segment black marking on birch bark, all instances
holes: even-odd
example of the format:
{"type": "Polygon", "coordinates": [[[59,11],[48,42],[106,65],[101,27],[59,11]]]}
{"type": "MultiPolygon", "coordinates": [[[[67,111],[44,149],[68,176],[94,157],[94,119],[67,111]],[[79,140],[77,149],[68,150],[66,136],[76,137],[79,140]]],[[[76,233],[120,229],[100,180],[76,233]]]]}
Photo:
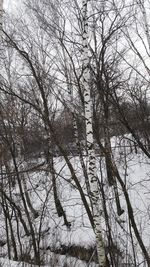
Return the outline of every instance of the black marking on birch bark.
{"type": "Polygon", "coordinates": [[[90,162],[89,165],[90,166],[92,166],[92,164],[95,168],[95,163],[94,162],[90,162]]]}
{"type": "Polygon", "coordinates": [[[90,131],[87,133],[88,135],[92,134],[92,131],[90,131]]]}
{"type": "Polygon", "coordinates": [[[91,182],[96,182],[96,179],[91,179],[91,182]]]}
{"type": "MultiPolygon", "coordinates": [[[[91,150],[93,149],[93,144],[89,145],[88,144],[88,149],[91,150]]],[[[89,151],[89,153],[90,153],[90,152],[89,151]]]]}

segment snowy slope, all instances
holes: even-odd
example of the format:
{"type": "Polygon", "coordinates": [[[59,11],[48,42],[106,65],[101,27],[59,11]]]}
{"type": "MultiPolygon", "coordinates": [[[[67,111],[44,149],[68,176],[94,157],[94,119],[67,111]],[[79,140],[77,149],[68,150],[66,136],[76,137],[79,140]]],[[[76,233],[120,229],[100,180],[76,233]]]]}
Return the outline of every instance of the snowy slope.
{"type": "MultiPolygon", "coordinates": [[[[69,266],[83,267],[88,265],[86,262],[78,260],[66,254],[61,256],[52,252],[58,250],[63,246],[79,246],[87,248],[94,247],[95,243],[95,237],[84,208],[78,191],[75,187],[74,180],[73,182],[69,171],[62,157],[58,157],[54,159],[57,179],[58,194],[66,214],[68,220],[71,224],[71,228],[67,230],[62,217],[58,217],[55,207],[52,187],[51,176],[44,165],[40,170],[28,172],[25,177],[27,182],[28,191],[31,198],[34,209],[38,211],[40,216],[37,218],[33,218],[34,229],[38,236],[40,227],[42,232],[40,245],[42,258],[47,262],[48,266],[63,267],[67,262],[69,266]]],[[[119,170],[128,190],[132,203],[137,224],[144,242],[146,246],[150,249],[150,208],[149,185],[150,165],[145,157],[138,150],[138,155],[134,152],[130,153],[130,148],[126,147],[126,151],[122,148],[121,154],[117,145],[119,141],[118,142],[117,138],[112,140],[114,156],[116,159],[119,170]],[[129,155],[126,158],[124,151],[129,155]]],[[[120,217],[117,216],[113,190],[105,182],[104,189],[106,194],[108,210],[112,227],[112,233],[120,249],[123,253],[124,261],[127,254],[132,254],[132,250],[130,236],[130,231],[128,221],[127,210],[123,194],[119,184],[118,185],[122,207],[126,212],[120,217]],[[126,246],[126,254],[123,252],[126,246]]],[[[78,157],[69,158],[75,169],[79,180],[86,194],[85,183],[82,172],[80,163],[78,157]]],[[[4,255],[7,259],[7,246],[0,247],[1,260],[2,266],[10,266],[14,267],[19,266],[25,266],[30,267],[30,265],[19,264],[11,261],[5,260],[4,255]]],[[[21,233],[21,240],[24,251],[28,252],[30,237],[25,236],[22,228],[21,233]]],[[[106,182],[106,174],[104,168],[103,158],[97,157],[97,171],[100,181],[100,160],[101,162],[104,181],[106,182]]],[[[1,214],[0,229],[0,240],[6,240],[3,214],[1,214]]],[[[135,238],[134,237],[135,250],[137,261],[143,262],[142,254],[135,238]]],[[[12,194],[16,203],[20,202],[20,206],[22,205],[20,199],[18,186],[16,185],[13,190],[12,194]]],[[[43,157],[37,160],[32,159],[29,165],[29,162],[24,163],[24,168],[32,164],[38,164],[43,161],[43,157]]],[[[17,234],[16,222],[14,218],[14,233],[17,234]]],[[[103,218],[103,234],[106,236],[104,220],[103,218]]],[[[92,261],[88,266],[93,267],[97,265],[92,261]]],[[[145,266],[143,263],[139,266],[145,266]]]]}

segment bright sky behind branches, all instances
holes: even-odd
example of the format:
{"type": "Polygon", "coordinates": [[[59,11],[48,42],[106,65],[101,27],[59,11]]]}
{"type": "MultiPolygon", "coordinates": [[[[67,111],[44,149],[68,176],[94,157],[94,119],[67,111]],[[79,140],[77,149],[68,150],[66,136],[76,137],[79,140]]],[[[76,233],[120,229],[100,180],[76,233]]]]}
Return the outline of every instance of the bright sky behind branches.
{"type": "Polygon", "coordinates": [[[4,0],[4,9],[8,11],[6,12],[12,12],[16,10],[17,10],[18,6],[20,6],[21,0],[4,0]]]}

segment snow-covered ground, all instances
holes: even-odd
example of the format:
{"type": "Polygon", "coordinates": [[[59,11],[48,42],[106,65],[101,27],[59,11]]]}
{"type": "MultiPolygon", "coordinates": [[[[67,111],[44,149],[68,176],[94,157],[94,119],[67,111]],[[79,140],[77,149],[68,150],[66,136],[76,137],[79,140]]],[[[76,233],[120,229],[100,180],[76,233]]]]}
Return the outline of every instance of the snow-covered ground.
{"type": "MultiPolygon", "coordinates": [[[[80,267],[87,267],[87,263],[84,262],[80,260],[76,259],[72,257],[66,258],[66,256],[62,256],[56,257],[53,256],[53,261],[52,259],[48,265],[44,265],[43,267],[61,267],[66,265],[64,264],[68,264],[68,266],[73,267],[73,266],[80,267]]],[[[24,262],[18,262],[2,258],[1,260],[0,258],[0,266],[3,267],[33,267],[33,264],[29,264],[24,262]]],[[[97,267],[98,265],[94,264],[96,263],[92,263],[88,266],[93,267],[97,267]]],[[[35,265],[34,265],[34,267],[40,267],[35,265]]]]}
{"type": "MultiPolygon", "coordinates": [[[[66,213],[67,219],[71,224],[70,229],[65,226],[63,218],[58,216],[55,207],[52,185],[51,176],[46,169],[46,165],[42,166],[41,170],[29,171],[25,176],[27,183],[28,192],[32,201],[33,208],[39,212],[39,216],[33,219],[34,230],[36,234],[42,233],[40,242],[41,254],[46,261],[48,266],[53,266],[57,267],[70,266],[82,267],[87,266],[93,267],[98,266],[92,260],[88,266],[86,262],[77,259],[68,255],[61,255],[55,254],[51,251],[59,250],[62,246],[76,246],[88,248],[95,246],[95,237],[81,200],[80,194],[76,188],[69,171],[62,157],[54,158],[56,174],[56,180],[59,198],[66,213]]],[[[150,165],[147,159],[139,150],[137,154],[129,147],[125,148],[118,148],[120,140],[115,137],[112,141],[113,151],[121,176],[125,183],[129,193],[139,231],[146,246],[150,252],[150,198],[149,194],[150,172],[150,165]]],[[[126,261],[127,255],[132,255],[132,250],[129,223],[126,205],[122,191],[119,184],[118,185],[120,195],[121,205],[125,211],[123,215],[119,218],[116,212],[116,208],[113,191],[106,182],[106,174],[104,168],[103,158],[97,157],[97,173],[101,181],[100,168],[102,168],[104,183],[104,187],[113,236],[119,248],[123,253],[124,261],[126,261]]],[[[24,266],[30,267],[32,265],[10,261],[7,260],[7,244],[0,248],[1,260],[1,266],[9,267],[24,266]]],[[[86,195],[86,188],[80,163],[78,157],[70,157],[70,161],[74,167],[76,174],[86,195]]],[[[30,237],[25,236],[21,224],[20,227],[20,235],[24,251],[32,253],[29,247],[30,237]]],[[[142,254],[133,233],[132,232],[137,262],[143,262],[142,254]]],[[[5,227],[3,213],[1,213],[0,228],[0,240],[6,240],[5,227]]],[[[21,207],[22,205],[17,184],[13,189],[12,194],[15,201],[21,207]]],[[[29,162],[24,163],[24,169],[32,164],[38,164],[42,162],[43,158],[33,159],[29,162]]],[[[17,225],[14,217],[13,227],[15,236],[17,234],[17,225]]],[[[103,217],[102,219],[103,231],[104,236],[106,237],[106,229],[103,217]]],[[[141,263],[141,267],[146,265],[141,263]]],[[[87,202],[89,200],[87,195],[87,202]]]]}

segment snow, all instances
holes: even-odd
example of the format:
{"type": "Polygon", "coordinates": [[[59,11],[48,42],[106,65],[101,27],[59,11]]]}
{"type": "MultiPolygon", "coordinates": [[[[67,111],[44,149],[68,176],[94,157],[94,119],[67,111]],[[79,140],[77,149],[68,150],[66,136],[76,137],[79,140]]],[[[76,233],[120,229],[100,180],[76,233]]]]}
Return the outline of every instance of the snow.
{"type": "MultiPolygon", "coordinates": [[[[51,265],[43,265],[43,267],[51,267],[56,266],[54,267],[59,267],[66,266],[63,264],[69,264],[68,266],[74,267],[72,266],[81,267],[87,267],[87,264],[84,262],[80,260],[72,258],[66,259],[66,257],[64,256],[59,256],[59,259],[57,256],[52,262],[51,260],[51,265]]],[[[33,267],[33,265],[23,262],[18,262],[6,259],[1,259],[0,262],[1,266],[6,267],[33,267]]],[[[88,266],[93,267],[98,267],[98,265],[94,263],[92,263],[88,266]]],[[[34,265],[34,267],[39,267],[35,265],[34,265]]]]}
{"type": "MultiPolygon", "coordinates": [[[[58,157],[54,159],[57,179],[56,179],[59,197],[67,216],[67,220],[71,223],[71,228],[67,230],[62,217],[58,217],[55,207],[53,194],[51,177],[46,168],[46,163],[41,170],[28,172],[25,177],[27,182],[28,192],[31,198],[33,207],[39,212],[40,216],[33,220],[34,229],[38,236],[41,221],[42,219],[42,234],[40,246],[44,259],[46,259],[48,266],[63,267],[64,262],[68,262],[69,266],[83,267],[88,265],[83,261],[81,261],[67,255],[55,255],[52,251],[60,249],[62,245],[74,245],[87,248],[94,247],[95,243],[95,237],[82,202],[78,191],[75,187],[68,169],[62,157],[58,157]],[[51,261],[56,261],[54,265],[49,265],[51,261]],[[46,202],[45,209],[43,210],[45,200],[46,202]]],[[[121,175],[127,187],[133,208],[136,221],[145,245],[150,249],[150,208],[149,185],[150,165],[146,157],[139,151],[137,155],[133,151],[131,155],[129,146],[126,151],[128,155],[126,158],[124,152],[119,153],[120,148],[117,147],[118,138],[112,138],[113,148],[114,146],[113,152],[121,175]]],[[[131,241],[129,235],[129,229],[127,211],[126,205],[122,191],[119,184],[118,185],[120,195],[121,205],[125,212],[120,218],[116,214],[116,206],[115,204],[113,190],[105,183],[104,189],[106,194],[107,201],[107,205],[112,226],[112,233],[119,245],[121,252],[128,241],[128,253],[132,253],[131,241]]],[[[70,157],[70,161],[73,165],[81,185],[86,195],[85,183],[78,157],[70,157]]],[[[28,264],[15,262],[4,259],[4,254],[7,258],[7,248],[6,245],[0,251],[2,256],[1,260],[2,266],[8,267],[25,266],[29,267],[32,266],[28,264]]],[[[1,214],[0,229],[0,240],[6,239],[5,234],[5,228],[3,214],[1,214]]],[[[21,234],[21,240],[24,245],[25,251],[28,247],[30,237],[25,236],[21,225],[20,224],[21,234]]],[[[14,200],[22,206],[19,195],[19,189],[17,185],[12,190],[14,200]]],[[[135,238],[134,240],[135,248],[139,262],[143,261],[142,254],[135,238]]],[[[104,169],[103,158],[101,158],[103,175],[104,181],[106,181],[106,174],[104,169]]],[[[99,164],[100,158],[97,156],[97,170],[100,180],[100,166],[99,164]]],[[[14,235],[17,232],[15,218],[14,219],[13,225],[14,229],[14,235]]],[[[106,230],[103,218],[103,235],[106,236],[106,230]]],[[[44,160],[43,158],[39,158],[34,164],[38,164],[44,160]]],[[[94,267],[97,265],[93,262],[89,266],[94,267]]],[[[22,167],[28,166],[28,161],[22,167]]],[[[33,159],[29,164],[33,163],[33,159]]],[[[26,220],[25,214],[24,219],[26,220]]]]}

